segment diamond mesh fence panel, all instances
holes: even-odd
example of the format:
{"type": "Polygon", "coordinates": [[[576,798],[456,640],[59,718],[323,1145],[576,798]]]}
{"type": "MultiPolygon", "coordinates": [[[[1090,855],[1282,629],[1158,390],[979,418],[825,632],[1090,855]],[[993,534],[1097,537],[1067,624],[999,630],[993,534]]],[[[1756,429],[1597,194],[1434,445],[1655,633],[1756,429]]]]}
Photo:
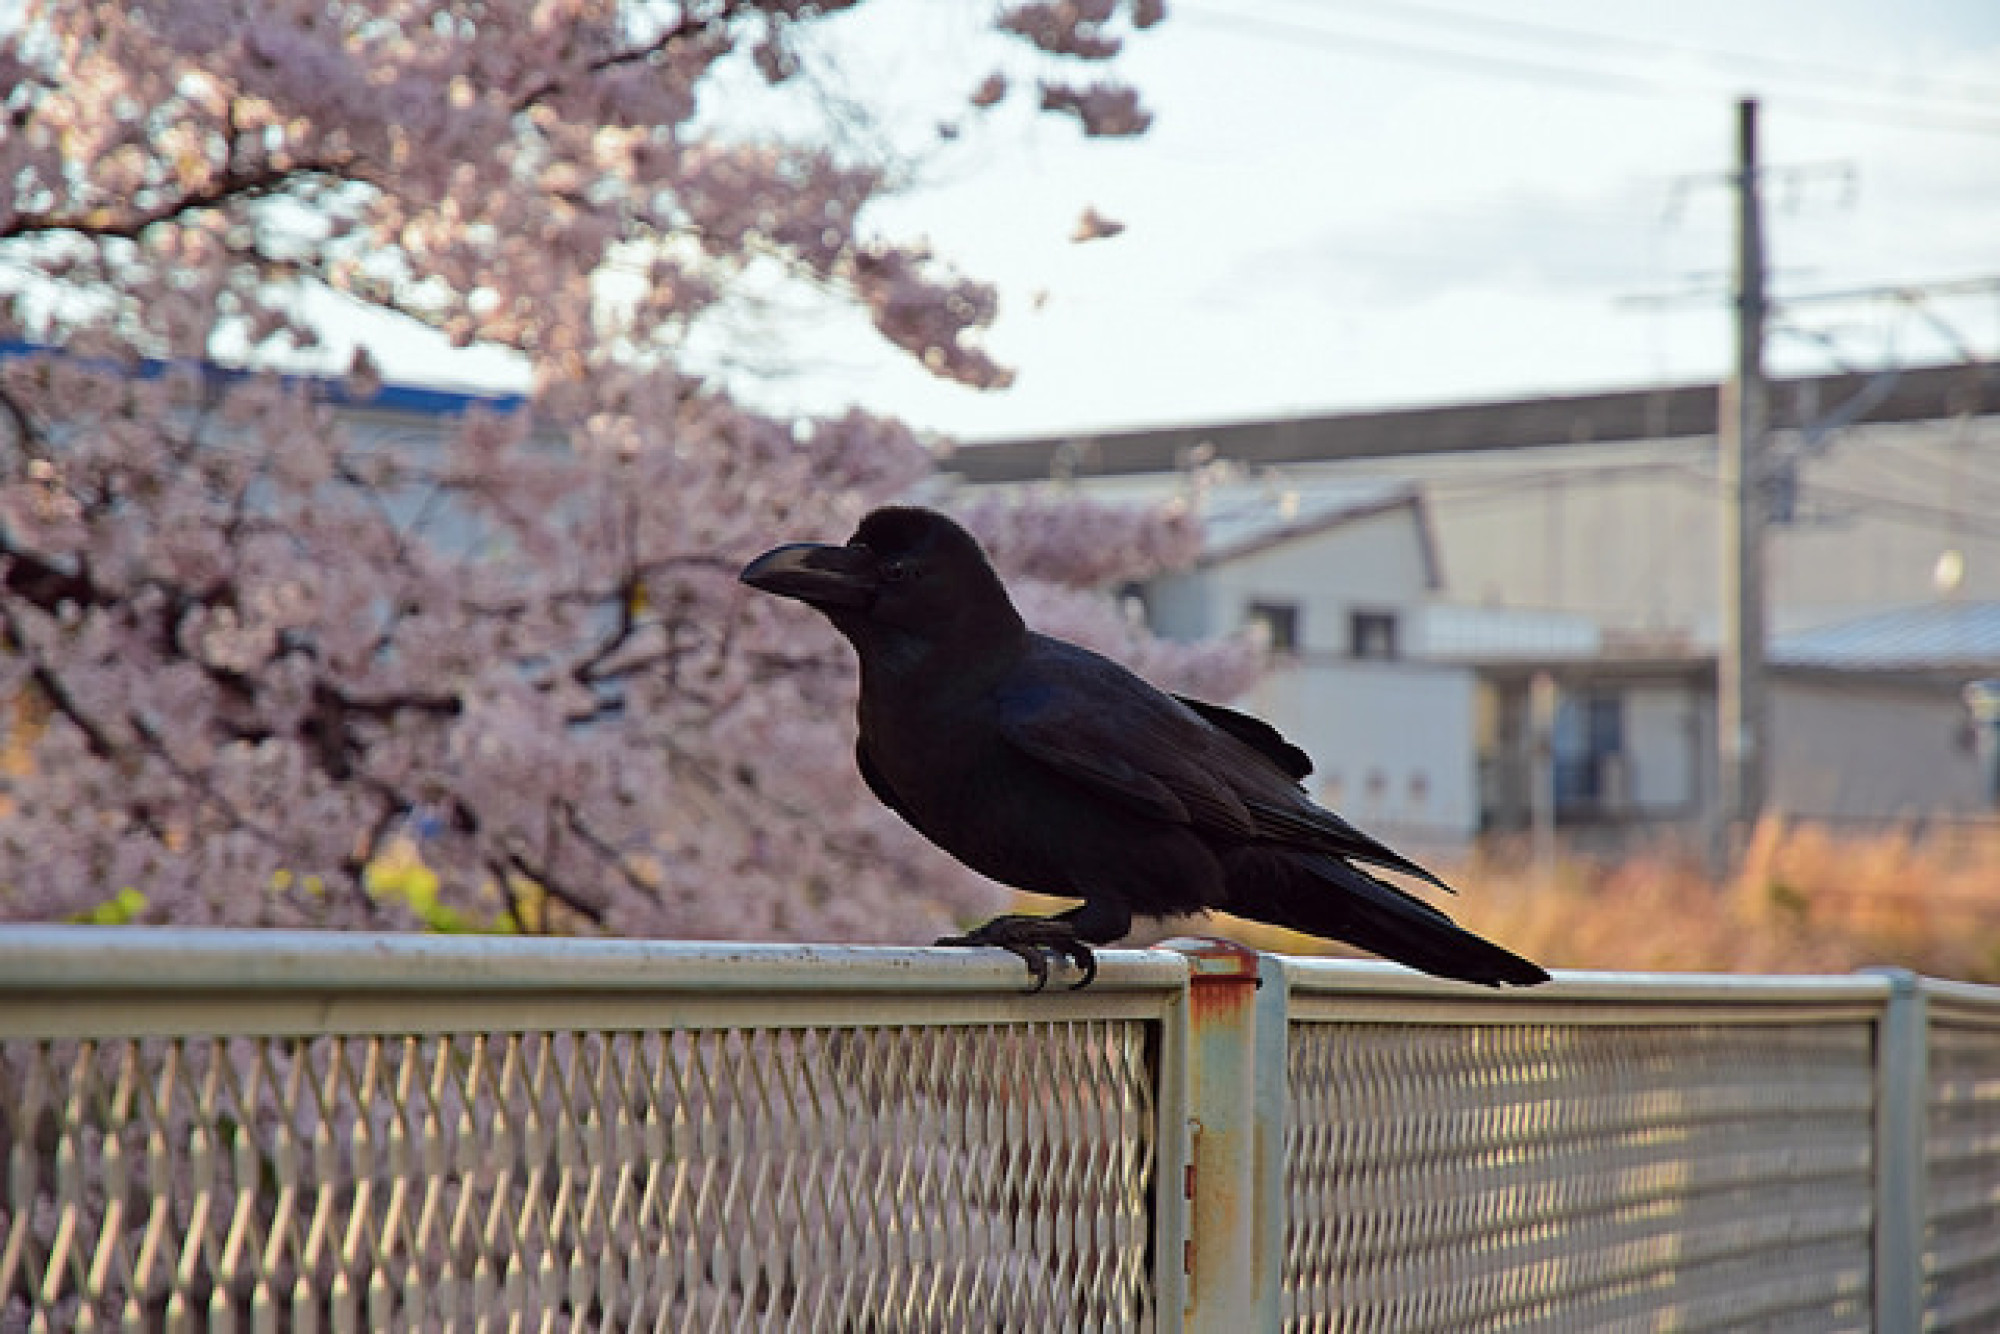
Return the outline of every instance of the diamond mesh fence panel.
{"type": "Polygon", "coordinates": [[[1929,1085],[1925,1153],[1927,1215],[1924,1253],[1925,1329],[1985,1332],[2000,1328],[2000,1008],[1992,1008],[1983,1017],[1934,1012],[1929,1033],[1929,1085]]]}
{"type": "Polygon", "coordinates": [[[1759,1328],[1866,1330],[1872,1317],[1872,1024],[1603,1025],[1301,1022],[1290,1026],[1284,1308],[1290,1330],[1650,1329],[1759,1328]]]}
{"type": "Polygon", "coordinates": [[[1152,1022],[1120,1020],[887,1026],[666,1028],[650,1031],[524,1031],[0,1041],[0,1331],[131,1329],[970,1331],[1149,1329],[1155,1124],[1152,1022]]]}

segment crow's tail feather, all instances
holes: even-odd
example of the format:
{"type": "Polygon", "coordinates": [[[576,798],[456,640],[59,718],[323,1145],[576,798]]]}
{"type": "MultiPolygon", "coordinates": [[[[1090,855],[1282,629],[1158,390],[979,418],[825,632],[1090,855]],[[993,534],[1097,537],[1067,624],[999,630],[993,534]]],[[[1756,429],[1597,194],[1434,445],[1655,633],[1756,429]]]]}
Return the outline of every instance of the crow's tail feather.
{"type": "Polygon", "coordinates": [[[1230,857],[1227,872],[1231,899],[1227,912],[1350,944],[1432,975],[1488,986],[1531,986],[1550,980],[1543,968],[1462,928],[1433,906],[1335,857],[1280,848],[1244,848],[1230,857]]]}

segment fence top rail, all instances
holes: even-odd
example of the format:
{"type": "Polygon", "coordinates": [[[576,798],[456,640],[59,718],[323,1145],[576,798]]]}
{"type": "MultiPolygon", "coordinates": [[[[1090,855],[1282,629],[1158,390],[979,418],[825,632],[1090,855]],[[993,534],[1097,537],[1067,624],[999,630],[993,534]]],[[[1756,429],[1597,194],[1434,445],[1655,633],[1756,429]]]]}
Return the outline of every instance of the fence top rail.
{"type": "MultiPolygon", "coordinates": [[[[1531,989],[1494,992],[1420,975],[1394,965],[1360,960],[1285,957],[1276,965],[1293,996],[1373,1004],[1409,1002],[1415,1005],[1454,1003],[1500,1016],[1576,1006],[1613,1008],[1688,1007],[1746,1010],[1805,1008],[1877,1009],[1886,1004],[1897,985],[1894,975],[1868,972],[1842,975],[1759,975],[1556,970],[1551,983],[1531,989]]],[[[1954,988],[1981,994],[2000,1006],[2000,988],[1950,984],[1954,988]]]]}
{"type": "MultiPolygon", "coordinates": [[[[1018,993],[1026,990],[1021,962],[1002,951],[953,948],[482,936],[255,929],[12,925],[0,927],[0,993],[189,992],[244,988],[273,992],[629,992],[878,994],[887,993],[1018,993]]],[[[1496,1013],[1575,1004],[1880,1007],[1898,988],[1918,987],[1927,998],[1950,1008],[2000,1016],[2000,987],[1918,977],[1893,969],[1842,975],[1755,975],[1558,970],[1546,987],[1499,993],[1433,978],[1378,961],[1272,955],[1260,962],[1266,982],[1278,981],[1297,996],[1370,1002],[1457,1003],[1496,1013]]],[[[1091,992],[1155,993],[1180,989],[1203,962],[1174,948],[1099,950],[1100,970],[1091,992]]],[[[1044,994],[1061,997],[1067,976],[1058,971],[1044,994]]]]}
{"type": "Polygon", "coordinates": [[[1934,1018],[1987,1027],[2000,1027],[2000,986],[1986,985],[1918,976],[1912,982],[1918,993],[1924,997],[1934,1018]]]}
{"type": "MultiPolygon", "coordinates": [[[[885,994],[889,993],[1021,993],[1027,989],[1022,962],[1002,951],[947,948],[452,935],[256,929],[62,926],[0,926],[0,996],[10,993],[199,992],[221,988],[284,992],[536,993],[541,992],[885,994]]],[[[1189,970],[1183,955],[1158,950],[1104,950],[1091,993],[1168,992],[1184,986],[1189,970]]],[[[1058,970],[1044,994],[1061,998],[1068,976],[1058,970]]]]}

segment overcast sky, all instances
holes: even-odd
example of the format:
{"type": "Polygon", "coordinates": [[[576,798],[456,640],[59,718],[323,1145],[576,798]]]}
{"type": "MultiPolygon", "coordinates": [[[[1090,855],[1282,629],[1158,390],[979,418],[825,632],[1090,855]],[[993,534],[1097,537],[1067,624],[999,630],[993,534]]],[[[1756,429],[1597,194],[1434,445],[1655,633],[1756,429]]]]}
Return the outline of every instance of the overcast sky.
{"type": "MultiPolygon", "coordinates": [[[[1577,390],[1719,375],[1728,360],[1729,319],[1721,294],[1731,250],[1730,170],[1737,96],[1762,99],[1773,288],[1781,296],[2000,276],[2000,3],[1989,0],[1679,0],[1673,5],[1596,0],[1176,0],[1166,24],[1131,41],[1121,66],[1157,112],[1154,130],[1136,141],[1087,143],[1061,123],[982,137],[978,167],[897,202],[886,216],[1001,287],[1003,312],[987,343],[1020,374],[1012,390],[982,394],[942,385],[848,338],[767,392],[805,407],[854,400],[971,439],[1089,427],[1205,420],[1577,390]],[[1127,225],[1121,236],[1077,246],[1065,239],[1085,204],[1127,225]]],[[[1802,304],[1783,313],[1770,355],[1781,370],[1950,358],[1958,345],[2000,356],[2000,290],[1910,305],[1886,301],[1802,304]]]]}
{"type": "MultiPolygon", "coordinates": [[[[1509,397],[1716,377],[1727,367],[1735,99],[1761,98],[1772,282],[1777,297],[2000,278],[2000,0],[1169,0],[1169,21],[1131,41],[1119,67],[1156,112],[1153,131],[1135,140],[1086,142],[1069,123],[1029,114],[1032,92],[948,146],[926,183],[880,208],[885,231],[929,237],[938,252],[999,287],[1003,306],[987,345],[1019,374],[1013,389],[985,394],[939,383],[873,337],[853,313],[823,308],[737,328],[727,357],[783,372],[741,379],[743,391],[775,408],[830,411],[854,402],[963,439],[1509,397]],[[1122,235],[1078,245],[1067,239],[1085,206],[1126,225],[1122,235]]],[[[1769,359],[1780,372],[2000,356],[2000,288],[1923,299],[1801,303],[1779,311],[1769,359]]],[[[891,99],[947,77],[970,85],[980,68],[941,57],[976,35],[984,1],[879,0],[863,9],[846,77],[891,99]]],[[[393,378],[494,384],[509,378],[501,358],[438,359],[397,336],[383,358],[393,378]]]]}

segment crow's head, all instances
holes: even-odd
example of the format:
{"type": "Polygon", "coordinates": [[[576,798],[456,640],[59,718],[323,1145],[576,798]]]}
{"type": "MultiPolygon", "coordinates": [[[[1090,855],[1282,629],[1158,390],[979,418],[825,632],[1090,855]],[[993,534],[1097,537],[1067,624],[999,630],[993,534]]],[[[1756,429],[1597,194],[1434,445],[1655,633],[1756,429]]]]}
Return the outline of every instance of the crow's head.
{"type": "Polygon", "coordinates": [[[744,583],[763,591],[801,601],[821,612],[857,646],[892,634],[934,641],[982,639],[993,633],[1020,633],[1021,623],[1002,584],[975,539],[949,517],[918,507],[889,507],[869,513],[845,546],[803,543],[781,546],[752,561],[739,576],[744,583]]]}

